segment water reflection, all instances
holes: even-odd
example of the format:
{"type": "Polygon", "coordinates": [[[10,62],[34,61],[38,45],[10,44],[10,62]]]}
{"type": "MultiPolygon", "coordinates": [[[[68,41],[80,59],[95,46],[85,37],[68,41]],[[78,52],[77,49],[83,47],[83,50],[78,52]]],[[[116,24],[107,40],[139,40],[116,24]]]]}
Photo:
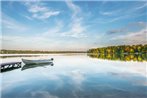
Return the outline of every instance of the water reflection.
{"type": "Polygon", "coordinates": [[[54,65],[53,62],[51,62],[47,64],[29,64],[23,65],[23,67],[21,69],[22,71],[28,69],[38,67],[43,67],[51,65],[52,67],[54,65]]]}
{"type": "Polygon", "coordinates": [[[21,68],[21,66],[13,66],[9,67],[2,69],[1,70],[2,73],[5,72],[11,71],[17,69],[21,68]]]}
{"type": "Polygon", "coordinates": [[[139,61],[140,62],[147,61],[147,54],[120,54],[122,55],[114,54],[96,54],[88,53],[87,55],[93,58],[103,59],[114,60],[127,61],[139,61]]]}
{"type": "MultiPolygon", "coordinates": [[[[147,92],[146,94],[147,86],[146,68],[147,68],[146,62],[126,62],[114,61],[98,59],[89,58],[89,57],[84,55],[64,56],[66,55],[58,56],[60,55],[53,56],[51,55],[45,58],[53,57],[54,59],[54,64],[55,66],[47,68],[43,68],[47,66],[41,67],[40,68],[40,64],[39,67],[34,66],[36,67],[31,68],[28,70],[22,71],[18,69],[6,73],[2,73],[2,94],[1,98],[147,98],[147,92]]],[[[10,59],[6,58],[5,61],[10,61],[14,60],[21,61],[21,58],[16,58],[10,59]]]]}
{"type": "Polygon", "coordinates": [[[28,54],[24,55],[26,54],[14,54],[8,55],[10,54],[6,55],[2,54],[4,55],[0,55],[0,58],[8,58],[21,57],[35,57],[44,56],[39,54],[38,55],[30,54],[26,55],[28,54]]]}
{"type": "Polygon", "coordinates": [[[24,64],[14,65],[8,65],[3,68],[3,66],[0,66],[1,67],[1,71],[2,73],[5,72],[11,71],[16,69],[20,69],[20,67],[22,71],[28,69],[35,68],[36,67],[40,67],[53,66],[54,65],[53,62],[48,62],[50,63],[42,64],[28,64],[22,65],[24,64]]]}

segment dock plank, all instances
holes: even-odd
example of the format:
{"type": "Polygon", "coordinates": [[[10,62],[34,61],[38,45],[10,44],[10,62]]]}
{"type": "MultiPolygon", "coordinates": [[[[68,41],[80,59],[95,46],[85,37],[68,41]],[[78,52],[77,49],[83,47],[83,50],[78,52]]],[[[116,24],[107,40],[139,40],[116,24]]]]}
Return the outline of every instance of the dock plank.
{"type": "Polygon", "coordinates": [[[1,63],[0,66],[2,67],[8,65],[21,64],[21,62],[8,62],[6,63],[1,63]]]}

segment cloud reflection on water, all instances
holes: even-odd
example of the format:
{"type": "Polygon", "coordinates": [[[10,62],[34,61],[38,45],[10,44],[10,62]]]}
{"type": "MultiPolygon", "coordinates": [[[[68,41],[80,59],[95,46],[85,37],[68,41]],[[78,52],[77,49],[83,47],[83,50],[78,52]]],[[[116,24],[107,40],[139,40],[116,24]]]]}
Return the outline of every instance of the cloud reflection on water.
{"type": "MultiPolygon", "coordinates": [[[[38,67],[22,71],[18,69],[9,72],[3,73],[2,74],[2,98],[14,98],[19,96],[19,97],[23,98],[27,96],[27,98],[63,98],[67,97],[74,98],[84,97],[93,98],[97,98],[97,96],[107,98],[118,98],[119,95],[126,97],[129,93],[130,95],[131,93],[130,98],[138,98],[133,96],[137,95],[135,94],[139,94],[141,95],[145,98],[147,94],[142,90],[147,88],[146,83],[147,85],[146,68],[147,67],[146,62],[129,62],[111,61],[95,59],[84,56],[59,56],[56,55],[52,56],[54,59],[54,66],[47,66],[46,68],[42,67],[38,67]],[[19,95],[18,96],[17,91],[21,91],[19,95]],[[142,92],[137,92],[137,90],[141,91],[142,92]]],[[[11,58],[11,60],[16,59],[14,60],[19,60],[22,58],[11,58]]]]}
{"type": "Polygon", "coordinates": [[[54,95],[51,95],[49,92],[45,91],[39,91],[37,92],[31,92],[31,96],[34,98],[60,98],[54,95]]]}

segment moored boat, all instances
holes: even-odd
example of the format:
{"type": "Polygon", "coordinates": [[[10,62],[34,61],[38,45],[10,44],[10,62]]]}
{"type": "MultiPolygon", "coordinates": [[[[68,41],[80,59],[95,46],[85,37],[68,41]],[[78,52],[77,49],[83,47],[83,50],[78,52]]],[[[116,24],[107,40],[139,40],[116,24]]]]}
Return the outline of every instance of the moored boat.
{"type": "Polygon", "coordinates": [[[23,63],[26,64],[47,64],[52,62],[53,60],[53,58],[49,59],[45,59],[39,60],[32,60],[22,59],[23,63]]]}

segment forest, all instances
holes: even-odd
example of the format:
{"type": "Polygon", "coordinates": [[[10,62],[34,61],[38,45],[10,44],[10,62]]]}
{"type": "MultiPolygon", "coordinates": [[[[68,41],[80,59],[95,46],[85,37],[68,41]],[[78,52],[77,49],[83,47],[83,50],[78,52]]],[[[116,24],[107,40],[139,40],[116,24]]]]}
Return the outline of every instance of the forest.
{"type": "Polygon", "coordinates": [[[100,48],[96,48],[90,49],[89,48],[88,53],[87,55],[94,58],[114,60],[129,61],[133,60],[134,61],[147,61],[147,45],[143,45],[139,44],[141,45],[128,45],[112,46],[104,47],[100,48]]]}
{"type": "Polygon", "coordinates": [[[139,44],[140,45],[126,45],[114,46],[110,46],[106,47],[98,48],[89,49],[88,52],[88,53],[99,54],[142,54],[147,53],[147,44],[143,45],[139,44]]]}

